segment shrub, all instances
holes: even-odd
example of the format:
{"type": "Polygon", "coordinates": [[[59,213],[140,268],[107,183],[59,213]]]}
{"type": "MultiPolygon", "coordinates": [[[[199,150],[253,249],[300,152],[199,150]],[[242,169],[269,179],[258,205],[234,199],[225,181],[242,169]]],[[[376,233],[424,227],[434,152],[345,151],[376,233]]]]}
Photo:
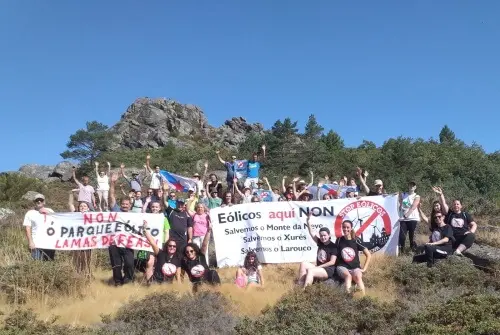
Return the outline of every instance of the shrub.
{"type": "Polygon", "coordinates": [[[2,267],[0,269],[0,287],[6,294],[8,302],[19,303],[24,303],[29,297],[36,297],[66,295],[80,296],[83,292],[89,281],[83,276],[77,273],[72,265],[68,262],[45,262],[29,260],[15,265],[2,267]]]}
{"type": "Polygon", "coordinates": [[[207,291],[203,291],[193,296],[189,295],[180,296],[171,292],[160,294],[150,295],[138,301],[133,302],[122,307],[113,319],[108,317],[103,319],[104,326],[99,330],[99,334],[203,334],[232,334],[237,320],[229,311],[230,305],[221,293],[207,291]]]}

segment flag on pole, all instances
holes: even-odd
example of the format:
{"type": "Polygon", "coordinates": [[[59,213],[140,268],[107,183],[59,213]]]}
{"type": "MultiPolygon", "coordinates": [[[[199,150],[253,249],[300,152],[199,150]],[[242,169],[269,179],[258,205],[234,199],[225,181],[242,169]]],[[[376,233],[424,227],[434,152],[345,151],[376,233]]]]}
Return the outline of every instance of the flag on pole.
{"type": "Polygon", "coordinates": [[[195,188],[197,183],[194,179],[182,176],[169,172],[165,170],[161,170],[160,173],[165,179],[171,187],[180,192],[186,192],[191,188],[195,188]]]}

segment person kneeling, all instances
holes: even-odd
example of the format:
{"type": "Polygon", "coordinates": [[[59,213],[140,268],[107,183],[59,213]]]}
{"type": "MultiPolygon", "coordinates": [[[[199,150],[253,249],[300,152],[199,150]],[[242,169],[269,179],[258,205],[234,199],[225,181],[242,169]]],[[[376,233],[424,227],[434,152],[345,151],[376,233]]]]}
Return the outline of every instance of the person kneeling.
{"type": "Polygon", "coordinates": [[[210,238],[212,227],[211,229],[211,223],[204,238],[201,249],[195,243],[188,243],[184,250],[184,256],[181,265],[181,279],[182,281],[186,272],[193,286],[193,292],[196,293],[200,285],[207,283],[214,285],[220,284],[220,279],[218,273],[214,270],[209,269],[205,256],[210,238]]]}
{"type": "Polygon", "coordinates": [[[307,226],[310,235],[318,247],[316,264],[305,262],[301,263],[299,270],[298,281],[298,285],[305,287],[312,284],[314,280],[322,280],[333,279],[335,272],[335,263],[337,259],[337,247],[333,241],[332,243],[329,229],[323,226],[319,231],[319,236],[313,233],[310,223],[311,213],[310,211],[307,217],[307,226]]]}
{"type": "Polygon", "coordinates": [[[339,251],[339,255],[337,265],[337,274],[344,280],[345,288],[349,294],[351,291],[351,282],[354,281],[364,296],[365,292],[365,289],[361,274],[366,271],[371,258],[371,255],[369,251],[357,237],[355,232],[352,228],[352,222],[346,219],[342,224],[342,228],[343,236],[338,241],[337,247],[339,251]],[[363,268],[360,268],[359,252],[362,251],[366,258],[363,268]]]}
{"type": "Polygon", "coordinates": [[[425,253],[423,254],[414,256],[413,261],[417,263],[422,262],[427,262],[427,267],[431,267],[435,264],[435,259],[442,259],[453,253],[452,244],[454,240],[452,228],[444,222],[444,216],[441,212],[436,212],[431,219],[431,226],[430,228],[432,232],[428,243],[426,243],[424,247],[425,253]]]}
{"type": "Polygon", "coordinates": [[[258,286],[263,287],[264,285],[264,280],[262,272],[262,268],[255,252],[250,250],[245,257],[243,266],[238,269],[236,273],[236,281],[237,286],[242,287],[258,286]]]}

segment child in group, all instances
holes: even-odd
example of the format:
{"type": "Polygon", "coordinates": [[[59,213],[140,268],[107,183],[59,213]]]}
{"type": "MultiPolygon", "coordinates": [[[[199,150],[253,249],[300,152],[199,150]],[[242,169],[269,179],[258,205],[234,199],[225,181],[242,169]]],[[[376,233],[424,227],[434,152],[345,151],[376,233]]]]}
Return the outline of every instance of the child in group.
{"type": "Polygon", "coordinates": [[[264,279],[262,271],[262,267],[255,252],[250,250],[246,255],[244,261],[243,266],[238,269],[236,273],[236,277],[235,281],[237,286],[242,287],[246,287],[257,286],[264,287],[264,279]]]}

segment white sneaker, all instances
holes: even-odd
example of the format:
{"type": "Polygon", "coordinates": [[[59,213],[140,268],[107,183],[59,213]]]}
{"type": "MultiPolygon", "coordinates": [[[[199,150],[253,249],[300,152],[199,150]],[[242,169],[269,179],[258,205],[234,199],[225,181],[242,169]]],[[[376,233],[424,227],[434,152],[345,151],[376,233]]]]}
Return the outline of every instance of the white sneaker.
{"type": "Polygon", "coordinates": [[[457,250],[454,251],[454,255],[462,257],[463,255],[461,251],[457,249],[457,250]]]}

